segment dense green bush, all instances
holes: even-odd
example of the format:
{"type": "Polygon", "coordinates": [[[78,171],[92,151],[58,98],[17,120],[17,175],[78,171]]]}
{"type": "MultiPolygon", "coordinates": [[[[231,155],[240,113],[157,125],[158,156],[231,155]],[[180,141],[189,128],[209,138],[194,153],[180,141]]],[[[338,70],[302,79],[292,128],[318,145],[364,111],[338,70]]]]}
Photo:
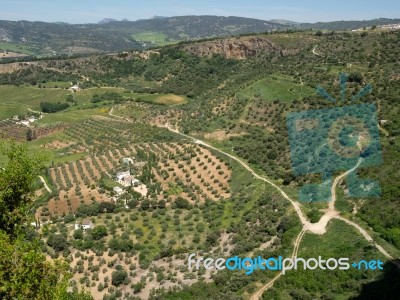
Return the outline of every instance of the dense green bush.
{"type": "Polygon", "coordinates": [[[47,113],[53,113],[67,109],[70,105],[67,103],[59,103],[61,102],[56,103],[48,102],[41,102],[40,105],[42,112],[47,113]]]}
{"type": "Polygon", "coordinates": [[[68,243],[67,239],[63,236],[59,234],[50,234],[47,241],[47,244],[51,247],[57,252],[66,250],[68,247],[68,243]]]}
{"type": "Polygon", "coordinates": [[[112,275],[111,283],[115,286],[119,286],[124,283],[124,282],[128,275],[126,271],[124,270],[117,270],[113,272],[112,275]]]}
{"type": "Polygon", "coordinates": [[[91,232],[90,232],[93,237],[93,239],[98,240],[108,235],[107,229],[104,225],[100,225],[98,226],[94,226],[96,227],[92,229],[91,232]]]}
{"type": "Polygon", "coordinates": [[[93,103],[97,103],[103,101],[112,101],[115,103],[119,103],[123,101],[124,99],[121,95],[115,92],[107,92],[105,93],[100,95],[96,94],[92,96],[91,102],[93,103]]]}

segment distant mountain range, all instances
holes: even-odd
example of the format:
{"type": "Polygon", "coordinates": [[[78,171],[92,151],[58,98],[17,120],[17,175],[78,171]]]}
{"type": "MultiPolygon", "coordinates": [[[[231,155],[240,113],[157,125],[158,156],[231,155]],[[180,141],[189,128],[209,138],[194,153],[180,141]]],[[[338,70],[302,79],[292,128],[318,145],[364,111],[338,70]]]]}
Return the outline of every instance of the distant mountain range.
{"type": "Polygon", "coordinates": [[[189,16],[169,17],[155,16],[149,19],[133,21],[125,19],[118,21],[107,17],[96,24],[79,24],[34,22],[24,21],[0,21],[0,50],[31,55],[46,55],[80,53],[92,53],[122,51],[134,49],[141,49],[189,40],[228,36],[291,29],[308,29],[349,30],[377,25],[400,23],[400,19],[378,19],[362,21],[344,21],[309,23],[298,23],[286,20],[272,20],[268,21],[239,17],[201,16],[189,16]]]}
{"type": "Polygon", "coordinates": [[[381,18],[377,19],[357,21],[336,21],[328,22],[306,23],[302,23],[295,26],[300,29],[311,29],[334,30],[338,31],[345,30],[351,30],[358,29],[366,27],[370,27],[374,25],[378,26],[381,25],[395,24],[400,23],[400,18],[394,19],[381,18]]]}
{"type": "MultiPolygon", "coordinates": [[[[97,22],[97,24],[104,24],[112,22],[118,22],[118,20],[111,18],[103,18],[103,19],[97,22]]],[[[155,19],[159,19],[168,18],[163,16],[162,16],[158,16],[156,15],[152,17],[147,20],[155,19]]],[[[120,21],[122,22],[127,22],[131,21],[125,18],[120,21]]],[[[136,21],[140,21],[145,20],[147,19],[140,19],[136,21]]]]}
{"type": "Polygon", "coordinates": [[[300,24],[300,23],[288,20],[280,19],[270,19],[272,20],[268,20],[271,22],[280,24],[285,25],[295,25],[300,24]]]}
{"type": "MultiPolygon", "coordinates": [[[[106,24],[110,22],[114,22],[119,20],[117,20],[112,18],[105,18],[101,20],[96,24],[106,24]]],[[[123,21],[122,19],[121,21],[123,21]]]]}

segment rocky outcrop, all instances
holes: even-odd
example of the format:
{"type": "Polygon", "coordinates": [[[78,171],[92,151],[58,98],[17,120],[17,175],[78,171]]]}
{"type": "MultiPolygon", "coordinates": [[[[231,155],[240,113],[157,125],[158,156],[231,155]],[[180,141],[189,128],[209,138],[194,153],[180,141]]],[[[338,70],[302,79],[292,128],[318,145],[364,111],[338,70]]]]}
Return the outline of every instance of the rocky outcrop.
{"type": "Polygon", "coordinates": [[[295,52],[293,49],[289,50],[286,50],[272,42],[266,36],[248,36],[246,37],[238,37],[221,39],[210,41],[198,42],[180,46],[179,48],[192,54],[199,56],[211,56],[215,54],[219,54],[229,59],[236,59],[240,60],[257,55],[263,52],[273,52],[278,53],[281,55],[286,55],[295,52]]]}

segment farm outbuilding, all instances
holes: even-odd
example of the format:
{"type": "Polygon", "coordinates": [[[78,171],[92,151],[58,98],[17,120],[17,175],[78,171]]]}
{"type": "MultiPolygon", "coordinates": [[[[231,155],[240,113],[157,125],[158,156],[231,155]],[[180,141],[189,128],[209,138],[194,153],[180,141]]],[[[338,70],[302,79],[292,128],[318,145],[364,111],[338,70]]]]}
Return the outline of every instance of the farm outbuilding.
{"type": "Polygon", "coordinates": [[[94,228],[94,225],[91,220],[85,219],[79,222],[78,220],[75,224],[75,230],[79,229],[83,229],[85,232],[87,229],[91,229],[94,228]]]}

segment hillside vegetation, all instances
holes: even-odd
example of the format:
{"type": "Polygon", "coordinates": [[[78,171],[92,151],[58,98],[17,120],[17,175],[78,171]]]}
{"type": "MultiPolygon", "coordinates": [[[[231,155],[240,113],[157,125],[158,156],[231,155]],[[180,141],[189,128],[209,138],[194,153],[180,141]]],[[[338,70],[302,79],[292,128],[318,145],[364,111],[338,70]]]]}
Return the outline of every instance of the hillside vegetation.
{"type": "Polygon", "coordinates": [[[109,52],[120,52],[135,49],[139,50],[185,41],[245,34],[276,31],[288,29],[292,30],[303,29],[348,30],[380,25],[399,23],[397,19],[379,19],[363,21],[344,21],[309,24],[303,24],[291,22],[268,21],[248,18],[236,17],[204,16],[180,16],[174,17],[132,21],[113,21],[96,24],[75,24],[20,21],[0,21],[0,47],[0,51],[9,51],[10,55],[0,55],[0,60],[21,55],[34,56],[48,56],[86,54],[109,52]]]}
{"type": "MultiPolygon", "coordinates": [[[[394,258],[400,257],[400,199],[398,159],[400,127],[398,93],[400,86],[400,32],[368,29],[362,32],[324,32],[306,31],[267,33],[163,46],[158,49],[64,59],[54,59],[0,65],[0,106],[1,110],[0,137],[5,140],[16,139],[27,145],[31,152],[46,154],[47,160],[41,175],[48,187],[37,181],[35,202],[31,206],[41,239],[41,248],[48,258],[64,258],[70,265],[71,287],[90,292],[95,299],[249,299],[277,274],[260,270],[249,276],[242,271],[189,271],[186,259],[191,252],[215,258],[234,256],[290,257],[297,247],[298,255],[305,258],[319,256],[348,257],[354,260],[378,258],[386,262],[384,271],[361,270],[323,271],[298,270],[281,277],[263,295],[264,299],[335,299],[364,297],[367,292],[375,295],[384,289],[381,295],[387,299],[398,292],[398,268],[357,230],[340,220],[331,220],[324,235],[316,235],[306,231],[298,246],[293,245],[303,228],[288,197],[294,199],[308,220],[315,224],[328,207],[326,202],[298,202],[298,191],[304,184],[323,182],[321,174],[296,175],[292,168],[287,119],[289,113],[368,103],[376,105],[383,159],[382,165],[356,170],[359,177],[377,180],[382,188],[380,197],[351,198],[346,180],[338,183],[336,208],[343,217],[359,225],[394,258]],[[137,182],[126,187],[116,178],[123,172],[129,172],[137,182]],[[344,96],[344,101],[330,102],[315,92],[320,85],[337,100],[344,96]],[[25,126],[10,118],[17,114],[21,119],[33,115],[41,118],[25,126]],[[347,90],[341,95],[339,76],[342,72],[348,74],[347,90]],[[368,82],[374,87],[360,99],[351,100],[368,82]],[[42,114],[43,102],[63,109],[42,114]],[[94,227],[85,231],[74,226],[91,221],[94,227]],[[74,91],[67,88],[76,84],[80,88],[74,91]],[[286,192],[286,197],[272,183],[286,192]],[[250,166],[259,175],[249,172],[250,166]]],[[[148,35],[135,35],[143,39],[178,38],[156,28],[147,28],[148,35]]],[[[112,22],[101,26],[110,32],[125,22],[112,22]]],[[[336,178],[344,170],[336,170],[331,175],[336,178]]],[[[0,163],[8,160],[0,156],[0,163]]]]}

